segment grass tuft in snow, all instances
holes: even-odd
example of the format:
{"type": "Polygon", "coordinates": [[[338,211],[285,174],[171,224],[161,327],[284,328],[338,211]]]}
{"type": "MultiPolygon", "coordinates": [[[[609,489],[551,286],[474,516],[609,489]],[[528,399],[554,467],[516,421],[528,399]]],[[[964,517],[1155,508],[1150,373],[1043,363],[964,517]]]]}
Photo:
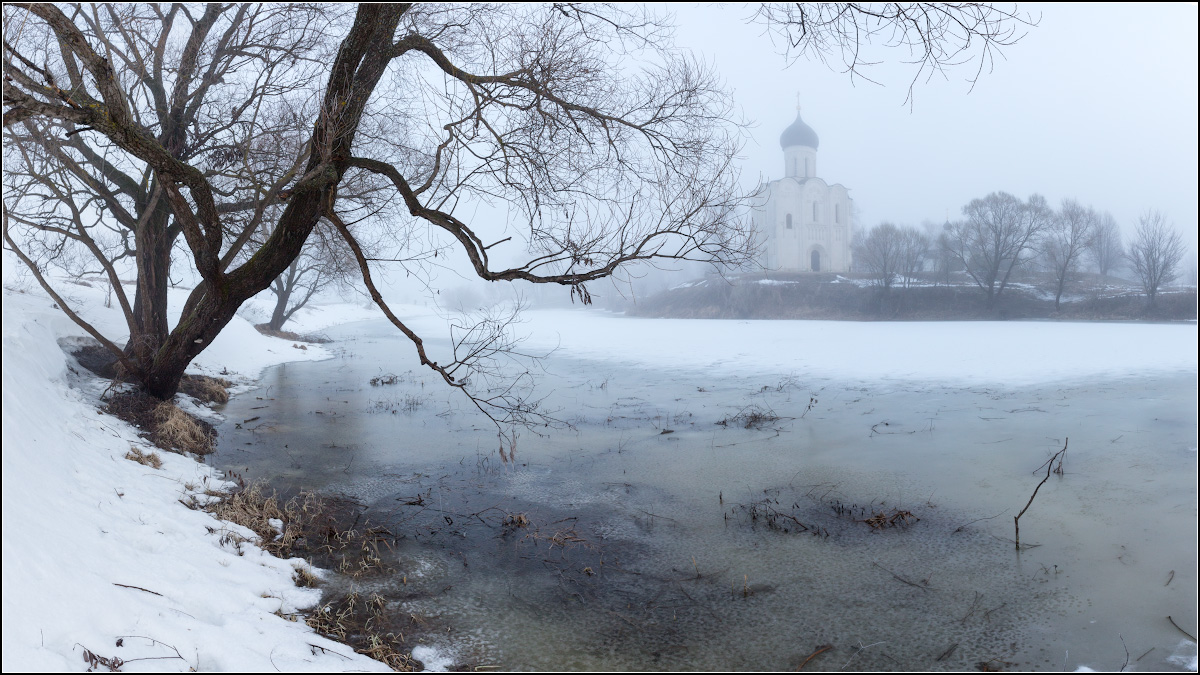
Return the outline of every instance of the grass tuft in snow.
{"type": "Polygon", "coordinates": [[[158,445],[187,453],[203,456],[215,452],[215,439],[211,426],[184,412],[171,402],[165,401],[157,405],[154,412],[156,426],[153,435],[158,445]]]}
{"type": "Polygon", "coordinates": [[[180,385],[179,391],[196,399],[201,403],[214,403],[223,404],[228,402],[229,398],[228,389],[233,385],[229,380],[201,375],[184,375],[180,385]]]}
{"type": "Polygon", "coordinates": [[[139,448],[131,447],[130,451],[124,455],[125,458],[143,465],[156,469],[161,468],[162,464],[161,457],[156,453],[152,451],[144,454],[139,448]]]}

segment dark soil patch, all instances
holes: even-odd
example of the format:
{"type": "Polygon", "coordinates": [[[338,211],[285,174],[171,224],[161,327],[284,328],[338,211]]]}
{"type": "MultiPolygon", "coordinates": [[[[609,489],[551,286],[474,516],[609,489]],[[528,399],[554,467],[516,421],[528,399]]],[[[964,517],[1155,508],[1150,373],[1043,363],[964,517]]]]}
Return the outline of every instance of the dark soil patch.
{"type": "Polygon", "coordinates": [[[117,359],[110,351],[98,343],[80,346],[70,353],[81,366],[100,377],[108,379],[119,379],[117,359]]]}

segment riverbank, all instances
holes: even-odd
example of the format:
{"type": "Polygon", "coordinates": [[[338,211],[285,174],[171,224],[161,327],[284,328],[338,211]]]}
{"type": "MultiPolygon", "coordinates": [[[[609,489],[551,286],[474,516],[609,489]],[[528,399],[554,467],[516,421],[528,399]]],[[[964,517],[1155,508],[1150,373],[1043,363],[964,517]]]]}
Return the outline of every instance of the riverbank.
{"type": "Polygon", "coordinates": [[[1139,286],[1127,280],[1090,274],[1070,286],[1056,308],[1053,281],[1033,276],[1010,284],[990,307],[983,292],[963,273],[956,274],[948,283],[927,278],[910,279],[907,286],[901,281],[886,291],[873,285],[873,280],[862,274],[804,273],[743,274],[693,280],[634,302],[621,303],[614,307],[636,316],[662,318],[731,319],[808,319],[858,321],[934,321],[1044,319],[1068,321],[1196,321],[1196,288],[1169,287],[1161,290],[1155,309],[1149,309],[1139,286]]]}
{"type": "MultiPolygon", "coordinates": [[[[320,590],[298,587],[293,579],[303,561],[277,559],[252,546],[231,547],[219,533],[230,532],[253,539],[253,533],[181,504],[225,485],[215,470],[188,457],[158,451],[140,437],[137,429],[97,410],[107,382],[80,370],[60,345],[76,344],[83,334],[35,285],[15,285],[6,262],[3,309],[3,667],[5,671],[83,670],[120,664],[121,670],[387,670],[385,666],[284,617],[318,603],[320,590]],[[157,455],[159,467],[129,460],[126,455],[157,455]]],[[[260,335],[245,318],[237,317],[188,372],[223,376],[244,387],[266,367],[283,362],[326,358],[329,353],[317,345],[299,349],[292,342],[260,335]]],[[[104,289],[83,285],[68,286],[69,301],[107,335],[122,335],[119,309],[104,307],[104,289]]],[[[305,332],[374,315],[358,306],[340,305],[305,312],[295,329],[305,332]]],[[[184,294],[172,291],[175,306],[184,294]]]]}

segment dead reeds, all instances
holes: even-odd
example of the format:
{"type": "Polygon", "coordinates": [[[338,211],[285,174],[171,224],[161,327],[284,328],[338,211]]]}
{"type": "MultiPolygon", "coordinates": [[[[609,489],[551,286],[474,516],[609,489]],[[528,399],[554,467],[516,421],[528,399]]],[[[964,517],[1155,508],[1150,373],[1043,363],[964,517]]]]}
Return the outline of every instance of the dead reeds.
{"type": "Polygon", "coordinates": [[[125,458],[143,465],[156,469],[161,468],[162,463],[161,457],[156,453],[152,451],[144,453],[138,448],[131,447],[129,451],[124,456],[125,458]]]}
{"type": "Polygon", "coordinates": [[[192,397],[202,403],[214,403],[223,404],[228,402],[229,398],[228,390],[233,384],[228,380],[201,375],[184,375],[179,387],[180,392],[192,397]]]}
{"type": "Polygon", "coordinates": [[[382,662],[395,671],[410,672],[421,669],[423,665],[411,658],[411,651],[407,647],[404,634],[387,608],[386,602],[382,596],[372,593],[368,597],[353,591],[338,599],[322,605],[306,619],[306,624],[321,634],[352,646],[357,652],[382,662]]]}
{"type": "Polygon", "coordinates": [[[154,410],[156,427],[153,433],[156,443],[179,452],[192,453],[201,456],[215,452],[215,435],[210,427],[203,425],[194,417],[186,413],[169,401],[163,401],[154,410]]]}

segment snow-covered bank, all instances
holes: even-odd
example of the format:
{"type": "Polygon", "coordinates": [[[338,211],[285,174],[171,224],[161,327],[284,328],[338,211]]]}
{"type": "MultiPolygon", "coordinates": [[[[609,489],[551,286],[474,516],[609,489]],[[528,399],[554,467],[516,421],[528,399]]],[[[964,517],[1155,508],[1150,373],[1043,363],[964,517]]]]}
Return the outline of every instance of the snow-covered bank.
{"type": "MultiPolygon", "coordinates": [[[[86,670],[85,649],[99,657],[124,660],[123,670],[386,670],[386,666],[317,635],[303,623],[277,617],[317,603],[320,591],[295,587],[293,561],[280,560],[248,546],[241,555],[209,531],[225,528],[252,538],[254,534],[178,503],[189,493],[219,484],[212,469],[185,457],[161,452],[162,468],[156,470],[124,458],[131,448],[151,450],[131,426],[97,411],[98,381],[77,376],[57,341],[82,334],[39,290],[17,294],[5,289],[3,303],[3,670],[86,670]]],[[[275,362],[323,358],[328,352],[318,347],[294,348],[290,342],[262,336],[245,320],[237,317],[196,363],[193,371],[250,379],[275,362]]],[[[69,287],[73,305],[109,335],[122,335],[120,313],[103,307],[102,290],[79,286],[69,287]]],[[[359,317],[355,311],[325,310],[327,325],[359,317]]],[[[309,325],[320,328],[319,311],[309,313],[309,325]]]]}
{"type": "Polygon", "coordinates": [[[835,378],[843,382],[893,380],[930,381],[959,385],[1025,385],[1095,376],[1118,376],[1197,372],[1197,324],[1191,323],[1172,324],[1055,322],[853,322],[797,320],[756,320],[652,319],[628,317],[580,309],[527,311],[518,332],[529,335],[528,351],[559,349],[571,357],[601,360],[616,359],[648,367],[697,369],[718,373],[748,372],[793,373],[803,378],[835,378]]]}

